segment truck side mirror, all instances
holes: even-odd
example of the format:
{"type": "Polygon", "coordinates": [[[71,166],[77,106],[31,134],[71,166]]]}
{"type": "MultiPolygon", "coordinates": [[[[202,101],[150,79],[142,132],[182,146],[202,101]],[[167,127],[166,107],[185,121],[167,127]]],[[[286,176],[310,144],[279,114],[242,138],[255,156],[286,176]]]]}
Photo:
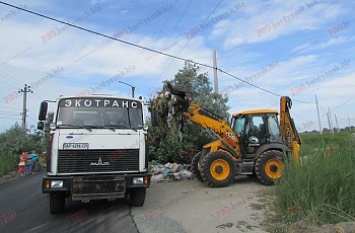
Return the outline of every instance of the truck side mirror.
{"type": "Polygon", "coordinates": [[[41,121],[45,121],[46,119],[47,112],[48,108],[48,103],[46,101],[42,101],[44,102],[41,102],[39,114],[39,118],[37,118],[41,121]]]}
{"type": "Polygon", "coordinates": [[[44,123],[45,122],[42,121],[38,122],[37,127],[37,129],[43,131],[44,129],[44,123]]]}

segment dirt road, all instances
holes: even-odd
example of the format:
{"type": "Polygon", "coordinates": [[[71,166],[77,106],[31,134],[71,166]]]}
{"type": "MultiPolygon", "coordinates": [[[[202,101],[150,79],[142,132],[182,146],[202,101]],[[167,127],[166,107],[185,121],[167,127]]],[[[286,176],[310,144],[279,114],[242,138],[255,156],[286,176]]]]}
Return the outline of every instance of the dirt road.
{"type": "Polygon", "coordinates": [[[264,209],[259,200],[261,191],[269,188],[247,177],[241,177],[236,180],[234,184],[226,188],[209,188],[207,185],[196,180],[188,180],[160,183],[152,183],[151,187],[148,191],[146,201],[144,207],[140,208],[132,208],[131,213],[136,224],[139,232],[144,233],[189,232],[193,233],[198,232],[222,232],[264,232],[260,226],[264,219],[264,209]]]}

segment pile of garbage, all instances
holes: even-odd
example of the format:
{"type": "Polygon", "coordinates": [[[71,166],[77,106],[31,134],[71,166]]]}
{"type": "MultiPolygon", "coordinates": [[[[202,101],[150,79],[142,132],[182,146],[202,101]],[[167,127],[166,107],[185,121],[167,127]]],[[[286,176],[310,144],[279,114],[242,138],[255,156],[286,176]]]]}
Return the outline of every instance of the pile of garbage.
{"type": "Polygon", "coordinates": [[[184,179],[191,179],[192,175],[191,166],[186,164],[168,163],[164,164],[166,165],[157,164],[153,165],[151,163],[150,168],[150,170],[152,174],[152,179],[150,180],[154,182],[171,181],[178,181],[184,179]]]}

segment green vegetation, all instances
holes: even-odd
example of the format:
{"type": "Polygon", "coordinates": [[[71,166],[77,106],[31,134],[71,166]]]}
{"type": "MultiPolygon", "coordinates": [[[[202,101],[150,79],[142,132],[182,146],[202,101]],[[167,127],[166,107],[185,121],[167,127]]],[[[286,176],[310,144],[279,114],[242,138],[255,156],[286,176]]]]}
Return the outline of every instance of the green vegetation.
{"type": "Polygon", "coordinates": [[[302,220],[314,225],[328,224],[332,224],[349,221],[355,221],[355,148],[355,136],[351,135],[351,131],[345,131],[334,135],[330,134],[308,134],[302,135],[302,142],[301,153],[303,157],[303,164],[292,163],[286,164],[284,176],[274,187],[271,207],[276,213],[276,219],[280,220],[284,223],[292,223],[302,220]]]}
{"type": "MultiPolygon", "coordinates": [[[[161,163],[171,162],[184,163],[190,163],[194,154],[201,150],[202,146],[214,140],[209,135],[206,131],[202,130],[200,126],[185,120],[184,123],[183,141],[181,143],[178,135],[172,133],[169,129],[166,120],[163,122],[159,122],[159,126],[155,127],[150,126],[148,133],[150,145],[149,149],[150,157],[150,161],[154,160],[161,163]]],[[[187,90],[192,98],[192,102],[199,104],[209,109],[212,109],[214,113],[226,118],[228,108],[226,105],[228,99],[218,94],[214,93],[207,73],[199,74],[198,75],[199,67],[186,62],[184,67],[178,71],[173,80],[170,80],[171,84],[176,88],[180,90],[187,90]]],[[[152,102],[156,103],[156,99],[153,99],[152,102]]]]}
{"type": "Polygon", "coordinates": [[[35,148],[37,152],[44,150],[43,134],[39,132],[31,133],[22,129],[21,127],[16,124],[5,132],[0,134],[0,176],[4,175],[12,171],[17,170],[19,161],[19,156],[23,148],[31,149],[35,148]]]}

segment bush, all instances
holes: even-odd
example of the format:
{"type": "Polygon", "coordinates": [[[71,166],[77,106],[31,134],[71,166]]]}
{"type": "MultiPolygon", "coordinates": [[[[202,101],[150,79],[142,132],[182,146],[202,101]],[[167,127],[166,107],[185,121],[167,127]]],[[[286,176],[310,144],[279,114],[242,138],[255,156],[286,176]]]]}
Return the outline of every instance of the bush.
{"type": "Polygon", "coordinates": [[[21,127],[16,124],[5,132],[0,134],[0,175],[3,175],[18,168],[19,156],[22,152],[23,148],[31,149],[35,149],[39,153],[43,150],[45,146],[43,140],[43,134],[39,132],[31,133],[22,129],[21,127]]]}
{"type": "Polygon", "coordinates": [[[355,221],[355,153],[353,146],[349,146],[348,141],[344,135],[330,135],[314,136],[303,138],[305,142],[313,146],[308,146],[308,151],[302,150],[308,155],[308,159],[302,164],[292,163],[286,164],[283,177],[275,186],[275,196],[274,205],[277,216],[288,222],[295,222],[301,219],[306,219],[317,224],[336,223],[348,221],[355,221]]]}
{"type": "Polygon", "coordinates": [[[156,129],[155,132],[155,141],[152,140],[149,149],[150,161],[155,160],[161,163],[171,162],[182,163],[191,163],[191,158],[195,151],[194,152],[193,146],[189,143],[178,141],[180,140],[177,135],[173,135],[168,131],[156,129]]]}
{"type": "Polygon", "coordinates": [[[16,170],[19,162],[19,155],[9,153],[5,153],[3,152],[1,153],[0,154],[0,162],[1,160],[0,167],[0,176],[2,176],[12,171],[16,170]]]}

